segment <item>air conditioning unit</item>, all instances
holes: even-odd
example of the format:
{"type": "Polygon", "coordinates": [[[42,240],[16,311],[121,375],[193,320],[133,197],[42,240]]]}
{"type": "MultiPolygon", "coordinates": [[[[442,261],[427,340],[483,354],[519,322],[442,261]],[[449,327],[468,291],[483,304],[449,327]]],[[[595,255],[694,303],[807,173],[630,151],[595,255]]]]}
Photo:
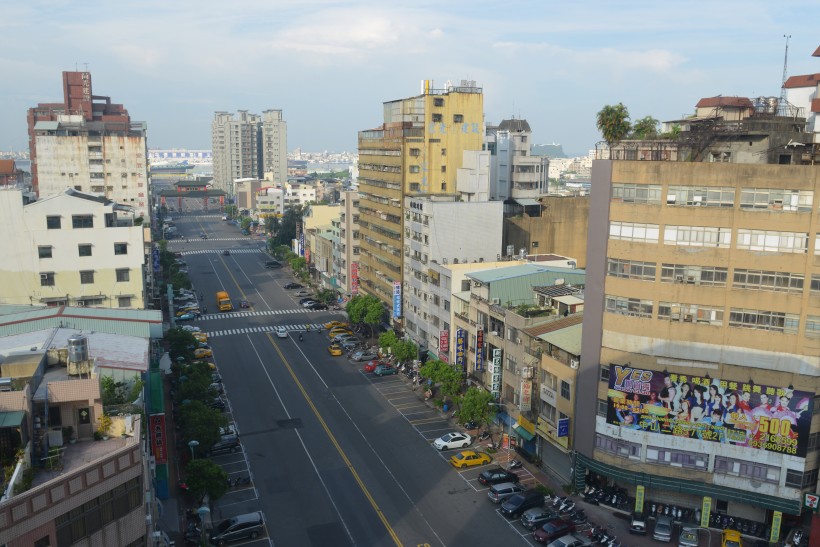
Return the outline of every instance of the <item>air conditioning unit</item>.
{"type": "Polygon", "coordinates": [[[532,367],[523,367],[521,370],[521,374],[522,378],[527,379],[532,379],[533,369],[532,367]]]}
{"type": "Polygon", "coordinates": [[[491,334],[494,336],[498,336],[498,331],[491,331],[491,334]]]}
{"type": "Polygon", "coordinates": [[[491,301],[491,303],[495,305],[499,305],[500,303],[500,299],[498,298],[493,298],[491,301]]]}
{"type": "Polygon", "coordinates": [[[580,364],[579,360],[571,359],[570,362],[570,367],[573,369],[578,369],[580,364]]]}
{"type": "Polygon", "coordinates": [[[84,307],[86,306],[86,302],[83,300],[79,300],[76,302],[76,306],[80,307],[84,307]]]}
{"type": "Polygon", "coordinates": [[[675,282],[679,283],[683,283],[684,281],[684,279],[682,275],[676,275],[675,278],[675,282]]]}
{"type": "Polygon", "coordinates": [[[519,338],[516,338],[516,344],[521,344],[522,342],[523,341],[519,338]]]}

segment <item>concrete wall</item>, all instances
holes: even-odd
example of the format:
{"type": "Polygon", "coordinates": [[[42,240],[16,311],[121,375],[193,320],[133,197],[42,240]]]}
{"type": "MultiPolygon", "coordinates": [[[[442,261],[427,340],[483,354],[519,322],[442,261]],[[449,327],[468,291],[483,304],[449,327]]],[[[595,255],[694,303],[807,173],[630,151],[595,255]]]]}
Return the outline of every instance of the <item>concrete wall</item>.
{"type": "Polygon", "coordinates": [[[590,220],[590,202],[588,197],[565,197],[551,196],[540,199],[543,205],[541,217],[509,217],[504,219],[503,249],[505,254],[507,245],[513,245],[516,255],[521,248],[527,249],[527,254],[542,254],[553,253],[576,258],[578,261],[577,268],[586,268],[588,224],[590,220]],[[533,242],[537,242],[537,248],[533,246],[533,242]]]}

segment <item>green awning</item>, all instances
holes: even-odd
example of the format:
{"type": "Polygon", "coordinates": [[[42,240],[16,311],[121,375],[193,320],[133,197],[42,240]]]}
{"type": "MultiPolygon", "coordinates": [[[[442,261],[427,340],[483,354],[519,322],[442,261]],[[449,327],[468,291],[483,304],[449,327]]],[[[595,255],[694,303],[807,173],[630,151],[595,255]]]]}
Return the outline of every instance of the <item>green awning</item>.
{"type": "Polygon", "coordinates": [[[521,437],[528,441],[528,442],[533,440],[535,435],[528,431],[518,423],[514,423],[512,427],[515,432],[521,437]]]}
{"type": "Polygon", "coordinates": [[[25,411],[5,411],[0,413],[0,428],[4,428],[19,427],[23,423],[25,416],[25,411]]]}

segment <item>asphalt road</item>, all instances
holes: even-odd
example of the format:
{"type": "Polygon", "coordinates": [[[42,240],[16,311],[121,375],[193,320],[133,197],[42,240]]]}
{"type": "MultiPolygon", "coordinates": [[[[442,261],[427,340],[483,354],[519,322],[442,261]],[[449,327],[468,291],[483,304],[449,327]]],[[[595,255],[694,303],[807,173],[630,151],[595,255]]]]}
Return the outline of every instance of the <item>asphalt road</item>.
{"type": "Polygon", "coordinates": [[[448,545],[511,545],[531,542],[498,517],[484,490],[476,489],[449,465],[415,426],[389,402],[380,386],[389,387],[396,377],[377,378],[360,373],[361,366],[328,354],[326,332],[308,332],[301,343],[294,337],[282,339],[270,332],[257,332],[259,327],[282,325],[294,328],[340,318],[339,312],[305,312],[282,286],[291,280],[285,270],[264,270],[263,241],[241,236],[238,229],[211,212],[209,217],[171,213],[186,241],[175,239],[168,248],[183,251],[195,289],[203,292],[204,302],[211,314],[193,323],[207,333],[220,333],[209,340],[240,435],[258,498],[218,505],[216,519],[259,509],[265,513],[269,536],[274,545],[448,545]],[[214,292],[227,289],[236,306],[241,297],[252,302],[252,311],[214,314],[214,292]],[[198,239],[203,231],[210,239],[198,239]],[[229,257],[220,252],[229,248],[229,257]]]}

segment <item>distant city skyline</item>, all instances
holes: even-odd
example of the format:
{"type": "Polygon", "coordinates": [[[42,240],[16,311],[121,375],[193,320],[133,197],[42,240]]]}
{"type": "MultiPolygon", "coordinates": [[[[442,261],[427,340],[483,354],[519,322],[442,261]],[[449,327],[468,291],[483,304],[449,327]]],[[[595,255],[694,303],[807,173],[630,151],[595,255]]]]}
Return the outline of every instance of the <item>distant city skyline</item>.
{"type": "Polygon", "coordinates": [[[718,95],[779,96],[786,35],[790,35],[788,75],[820,73],[820,60],[810,57],[819,44],[814,22],[820,19],[820,6],[816,2],[704,1],[659,4],[636,0],[626,3],[549,3],[472,1],[395,3],[335,0],[242,0],[227,13],[213,0],[125,4],[32,1],[5,6],[0,36],[0,64],[7,84],[0,93],[0,151],[27,149],[25,110],[41,102],[60,101],[62,70],[90,70],[96,92],[126,106],[134,120],[147,122],[149,148],[210,148],[210,124],[215,111],[281,109],[288,124],[288,148],[316,151],[355,152],[358,132],[382,124],[381,103],[418,94],[421,80],[432,79],[436,87],[471,79],[485,90],[485,122],[496,124],[512,117],[528,119],[536,143],[560,142],[568,156],[582,155],[602,138],[594,124],[597,111],[606,104],[625,103],[634,121],[648,115],[664,121],[692,113],[699,98],[718,95]]]}

